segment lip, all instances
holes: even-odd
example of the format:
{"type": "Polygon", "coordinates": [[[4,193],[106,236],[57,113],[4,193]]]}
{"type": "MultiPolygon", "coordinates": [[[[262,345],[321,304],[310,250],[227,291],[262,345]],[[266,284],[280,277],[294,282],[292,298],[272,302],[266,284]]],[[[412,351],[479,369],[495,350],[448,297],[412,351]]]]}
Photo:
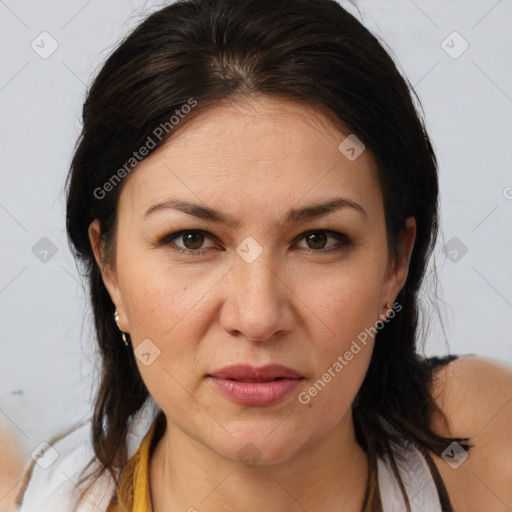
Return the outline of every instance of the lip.
{"type": "Polygon", "coordinates": [[[228,398],[237,403],[252,406],[259,406],[272,405],[278,403],[290,394],[300,385],[304,378],[297,370],[280,365],[274,364],[257,368],[247,365],[232,365],[213,372],[206,376],[215,388],[228,398]],[[250,379],[254,382],[246,382],[250,379]]]}
{"type": "Polygon", "coordinates": [[[299,372],[291,368],[277,364],[272,364],[257,368],[247,364],[237,364],[235,365],[231,365],[215,371],[208,375],[215,378],[223,379],[246,380],[251,380],[270,381],[276,378],[289,379],[299,379],[303,377],[299,372]]]}

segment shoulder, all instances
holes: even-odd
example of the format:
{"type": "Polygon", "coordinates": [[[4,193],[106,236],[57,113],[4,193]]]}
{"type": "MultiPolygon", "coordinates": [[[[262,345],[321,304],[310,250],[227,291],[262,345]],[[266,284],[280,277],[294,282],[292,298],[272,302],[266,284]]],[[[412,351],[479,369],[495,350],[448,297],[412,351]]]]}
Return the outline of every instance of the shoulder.
{"type": "MultiPolygon", "coordinates": [[[[78,481],[83,477],[83,472],[92,460],[93,464],[84,475],[90,475],[98,466],[99,462],[95,455],[92,443],[92,424],[90,419],[80,422],[68,430],[39,445],[33,453],[33,459],[24,474],[21,489],[16,499],[18,507],[14,512],[56,512],[73,510],[80,492],[88,483],[87,481],[78,488],[78,481]]],[[[160,410],[157,404],[150,398],[129,425],[126,442],[128,459],[135,453],[160,410]]],[[[107,509],[115,490],[115,483],[108,471],[103,474],[101,479],[94,485],[80,505],[76,512],[100,512],[107,509]]]]}
{"type": "Polygon", "coordinates": [[[23,471],[23,459],[18,439],[12,429],[0,417],[0,453],[2,454],[0,458],[0,511],[4,512],[12,510],[14,503],[14,499],[19,488],[19,484],[20,476],[23,471]]]}
{"type": "Polygon", "coordinates": [[[433,397],[450,420],[450,428],[453,436],[475,435],[478,431],[481,436],[493,434],[502,440],[512,432],[502,432],[501,427],[510,426],[512,419],[512,367],[487,358],[472,356],[461,356],[448,364],[437,369],[435,373],[433,389],[433,397]]]}
{"type": "Polygon", "coordinates": [[[432,428],[438,433],[448,437],[469,437],[469,443],[474,446],[469,450],[467,459],[455,469],[450,466],[443,458],[435,457],[436,463],[446,485],[455,509],[501,511],[506,504],[512,504],[512,488],[509,484],[512,480],[512,432],[512,367],[494,360],[478,356],[462,356],[436,370],[433,386],[433,397],[437,404],[445,414],[449,424],[444,424],[438,419],[433,419],[432,428]]]}
{"type": "MultiPolygon", "coordinates": [[[[79,494],[77,484],[82,472],[94,456],[90,439],[90,422],[86,422],[77,425],[69,430],[58,435],[46,442],[41,443],[33,452],[32,459],[23,476],[21,488],[16,500],[17,506],[16,512],[30,512],[34,511],[47,512],[59,510],[71,510],[74,505],[79,494]]],[[[111,483],[104,480],[94,487],[92,492],[95,498],[95,511],[104,510],[106,498],[105,494],[109,494],[111,483]]]]}

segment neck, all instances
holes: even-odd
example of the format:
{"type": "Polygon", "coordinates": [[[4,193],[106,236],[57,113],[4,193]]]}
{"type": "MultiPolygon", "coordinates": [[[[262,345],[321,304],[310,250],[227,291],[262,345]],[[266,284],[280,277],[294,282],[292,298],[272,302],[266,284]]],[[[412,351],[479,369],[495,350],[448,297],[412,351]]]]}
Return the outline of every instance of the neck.
{"type": "Polygon", "coordinates": [[[158,443],[149,462],[150,488],[153,512],[195,511],[208,512],[233,510],[234,504],[245,512],[258,512],[263,509],[269,512],[302,512],[306,510],[325,511],[342,510],[346,512],[361,512],[368,479],[368,461],[365,453],[355,439],[351,409],[328,435],[313,445],[297,453],[292,457],[278,464],[249,466],[222,457],[188,435],[176,425],[168,421],[165,431],[158,443]]]}

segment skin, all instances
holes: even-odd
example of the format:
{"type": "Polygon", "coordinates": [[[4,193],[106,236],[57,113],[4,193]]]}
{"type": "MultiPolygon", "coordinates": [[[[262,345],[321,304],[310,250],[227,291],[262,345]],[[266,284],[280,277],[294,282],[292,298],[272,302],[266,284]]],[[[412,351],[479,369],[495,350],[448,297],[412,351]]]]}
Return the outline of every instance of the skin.
{"type": "Polygon", "coordinates": [[[452,468],[442,457],[431,454],[447,489],[454,511],[477,512],[510,512],[512,504],[512,466],[511,462],[512,458],[512,366],[488,358],[467,356],[457,359],[439,370],[437,377],[434,381],[433,396],[437,403],[447,416],[447,425],[437,416],[433,417],[431,423],[433,430],[443,436],[470,437],[470,443],[475,446],[468,452],[468,458],[456,468],[452,468]]]}
{"type": "Polygon", "coordinates": [[[13,430],[5,421],[0,418],[0,451],[1,455],[0,460],[0,512],[9,512],[15,509],[15,500],[20,488],[23,472],[23,459],[18,439],[13,430]]]}
{"type": "Polygon", "coordinates": [[[219,511],[226,510],[267,511],[339,510],[360,512],[367,482],[368,458],[355,439],[351,406],[368,368],[373,347],[372,336],[347,365],[306,406],[298,401],[298,393],[309,389],[365,329],[382,319],[405,283],[416,231],[414,218],[408,218],[403,235],[404,258],[396,268],[388,260],[383,201],[377,180],[375,160],[368,149],[351,162],[337,148],[347,135],[331,125],[323,115],[307,106],[260,96],[240,105],[222,104],[202,114],[173,135],[167,144],[141,162],[127,179],[119,200],[115,266],[103,265],[99,220],[90,224],[89,235],[106,287],[120,315],[119,328],[130,334],[134,348],[148,338],[161,352],[148,367],[136,358],[145,386],[167,416],[167,428],[150,461],[150,485],[154,511],[184,510],[219,511]],[[237,404],[220,394],[204,376],[232,363],[250,363],[255,367],[276,362],[296,369],[305,377],[298,391],[276,405],[254,407],[237,404]],[[170,209],[156,211],[143,220],[144,212],[153,205],[171,197],[215,208],[241,221],[235,229],[170,209]],[[341,196],[352,199],[365,209],[366,217],[349,207],[288,226],[279,223],[290,210],[341,196]],[[185,229],[200,229],[209,233],[202,243],[179,238],[159,248],[154,244],[165,235],[185,229]],[[247,237],[253,237],[264,252],[250,264],[235,252],[247,237]],[[302,235],[311,230],[330,230],[347,235],[355,244],[344,246],[335,237],[309,242],[302,235]],[[248,442],[255,445],[259,458],[254,466],[245,466],[237,454],[248,442]],[[204,255],[180,254],[178,248],[206,249],[204,255]]]}

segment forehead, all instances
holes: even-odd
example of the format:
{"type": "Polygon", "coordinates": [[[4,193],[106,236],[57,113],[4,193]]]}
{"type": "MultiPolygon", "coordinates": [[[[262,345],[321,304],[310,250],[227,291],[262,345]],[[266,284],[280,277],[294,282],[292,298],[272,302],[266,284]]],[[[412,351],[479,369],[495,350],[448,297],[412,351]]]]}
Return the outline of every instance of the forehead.
{"type": "Polygon", "coordinates": [[[350,134],[333,125],[318,109],[295,102],[267,97],[261,97],[238,105],[230,103],[221,104],[200,114],[180,130],[179,126],[166,143],[136,166],[129,176],[120,198],[120,215],[127,214],[140,217],[153,204],[171,197],[198,202],[203,201],[211,206],[232,204],[233,212],[243,215],[244,207],[274,208],[277,214],[281,207],[290,207],[302,201],[308,203],[323,199],[338,192],[364,205],[367,211],[380,202],[375,159],[367,149],[352,162],[340,151],[339,146],[350,134]]]}

